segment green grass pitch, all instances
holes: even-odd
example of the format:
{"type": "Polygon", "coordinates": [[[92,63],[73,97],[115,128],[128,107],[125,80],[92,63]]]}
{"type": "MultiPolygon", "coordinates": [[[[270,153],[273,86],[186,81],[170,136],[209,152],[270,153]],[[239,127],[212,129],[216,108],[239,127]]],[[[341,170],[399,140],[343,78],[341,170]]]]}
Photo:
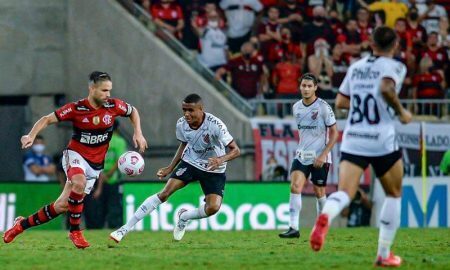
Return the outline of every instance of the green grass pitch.
{"type": "MultiPolygon", "coordinates": [[[[371,269],[375,258],[378,230],[373,228],[346,229],[348,228],[331,229],[324,249],[318,253],[311,251],[308,241],[310,230],[303,228],[301,238],[293,240],[278,239],[278,231],[242,231],[238,232],[188,231],[182,241],[178,242],[173,241],[171,232],[131,232],[119,245],[108,239],[109,230],[85,231],[85,235],[92,247],[82,250],[77,250],[67,237],[67,232],[31,230],[21,235],[12,243],[7,245],[1,242],[0,247],[0,269],[72,269],[125,269],[129,270],[142,269],[262,269],[371,269]]],[[[405,260],[402,269],[450,269],[450,229],[400,229],[393,250],[405,260]]]]}

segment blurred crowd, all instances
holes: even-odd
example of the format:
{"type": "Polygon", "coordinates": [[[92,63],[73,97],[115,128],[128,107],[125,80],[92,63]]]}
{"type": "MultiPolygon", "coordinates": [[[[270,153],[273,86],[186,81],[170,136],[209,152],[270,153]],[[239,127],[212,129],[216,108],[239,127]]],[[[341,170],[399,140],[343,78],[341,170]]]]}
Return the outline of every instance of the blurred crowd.
{"type": "MultiPolygon", "coordinates": [[[[245,99],[287,99],[298,98],[298,79],[304,72],[311,72],[319,78],[319,96],[325,99],[333,99],[351,63],[370,54],[370,35],[374,28],[380,25],[386,25],[395,29],[400,38],[400,45],[394,57],[408,66],[408,75],[400,95],[403,99],[440,99],[448,97],[447,89],[450,82],[449,57],[450,53],[449,44],[450,40],[448,16],[450,9],[450,0],[391,0],[385,1],[353,0],[179,0],[134,0],[147,10],[156,24],[173,34],[177,38],[188,48],[198,52],[198,60],[216,74],[216,78],[225,80],[245,99]]],[[[416,113],[424,108],[414,107],[416,113]]]]}

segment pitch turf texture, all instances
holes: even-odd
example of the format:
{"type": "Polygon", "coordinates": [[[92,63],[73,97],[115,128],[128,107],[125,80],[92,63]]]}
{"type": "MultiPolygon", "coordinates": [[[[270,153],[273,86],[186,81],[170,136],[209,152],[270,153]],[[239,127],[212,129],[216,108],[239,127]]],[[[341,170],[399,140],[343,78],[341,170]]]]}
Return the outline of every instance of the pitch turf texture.
{"type": "MultiPolygon", "coordinates": [[[[173,242],[171,232],[131,232],[119,245],[108,239],[109,230],[87,231],[85,234],[92,246],[84,250],[77,250],[67,238],[67,232],[30,230],[21,235],[11,244],[0,243],[0,269],[84,269],[195,269],[362,269],[373,269],[374,254],[377,246],[377,230],[372,228],[344,229],[331,229],[324,249],[318,253],[312,251],[309,246],[308,238],[310,229],[302,229],[301,239],[278,239],[278,231],[212,232],[188,231],[181,242],[173,242]]],[[[404,260],[403,269],[450,269],[450,229],[400,229],[394,249],[404,260]]]]}

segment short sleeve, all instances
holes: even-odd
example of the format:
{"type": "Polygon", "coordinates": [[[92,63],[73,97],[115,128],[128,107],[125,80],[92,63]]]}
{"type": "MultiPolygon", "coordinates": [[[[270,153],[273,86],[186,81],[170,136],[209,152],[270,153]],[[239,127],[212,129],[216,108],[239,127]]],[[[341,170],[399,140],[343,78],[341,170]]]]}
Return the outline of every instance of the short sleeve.
{"type": "Polygon", "coordinates": [[[117,115],[125,117],[129,117],[131,114],[133,110],[133,106],[127,103],[122,100],[118,99],[113,99],[115,104],[114,109],[114,111],[117,115]]]}
{"type": "Polygon", "coordinates": [[[220,142],[225,146],[228,146],[234,139],[229,132],[225,124],[220,120],[218,120],[217,129],[217,137],[220,142]]]}
{"type": "Polygon", "coordinates": [[[328,127],[332,126],[336,124],[336,120],[335,115],[333,111],[333,110],[329,104],[325,104],[325,111],[324,109],[325,115],[324,114],[325,125],[328,127]]]}
{"type": "Polygon", "coordinates": [[[69,103],[59,108],[54,112],[55,114],[55,115],[59,121],[69,121],[73,119],[75,115],[75,108],[74,103],[69,103]]]}
{"type": "Polygon", "coordinates": [[[407,70],[405,65],[402,63],[397,61],[393,63],[391,62],[390,62],[385,65],[384,66],[382,70],[381,78],[386,79],[390,79],[394,82],[395,86],[396,93],[399,93],[401,89],[403,81],[406,75],[407,70]]]}
{"type": "Polygon", "coordinates": [[[176,128],[176,136],[177,140],[182,141],[180,142],[186,143],[187,141],[184,135],[183,129],[183,125],[182,118],[180,118],[177,123],[176,128]]]}
{"type": "Polygon", "coordinates": [[[351,96],[350,89],[349,78],[351,73],[349,68],[349,70],[345,76],[344,79],[339,88],[339,93],[344,96],[349,98],[351,96]]]}
{"type": "Polygon", "coordinates": [[[263,9],[263,5],[259,2],[261,1],[255,0],[251,3],[251,6],[255,12],[259,12],[263,9]]]}

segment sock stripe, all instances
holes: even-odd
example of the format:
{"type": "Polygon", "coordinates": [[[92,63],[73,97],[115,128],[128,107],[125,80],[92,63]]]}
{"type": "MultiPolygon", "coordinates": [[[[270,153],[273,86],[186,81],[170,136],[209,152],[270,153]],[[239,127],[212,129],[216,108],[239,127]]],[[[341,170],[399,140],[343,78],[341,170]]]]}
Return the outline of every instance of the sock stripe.
{"type": "Polygon", "coordinates": [[[69,196],[68,202],[69,216],[70,229],[71,233],[73,231],[80,230],[81,219],[81,215],[83,211],[83,205],[84,207],[83,198],[83,194],[79,194],[72,191],[69,196]]]}

